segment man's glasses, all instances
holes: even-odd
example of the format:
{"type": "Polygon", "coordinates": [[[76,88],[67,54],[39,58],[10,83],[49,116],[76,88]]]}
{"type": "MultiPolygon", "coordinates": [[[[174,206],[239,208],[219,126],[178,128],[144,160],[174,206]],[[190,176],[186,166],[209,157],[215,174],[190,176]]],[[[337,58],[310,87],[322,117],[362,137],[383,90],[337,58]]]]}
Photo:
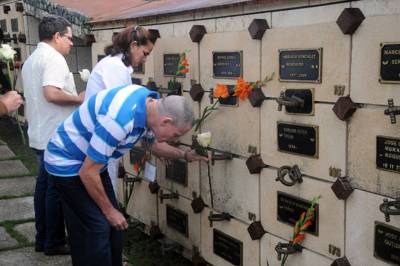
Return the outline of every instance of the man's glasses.
{"type": "Polygon", "coordinates": [[[73,37],[71,36],[65,35],[61,35],[61,37],[65,37],[71,42],[73,42],[73,37]]]}

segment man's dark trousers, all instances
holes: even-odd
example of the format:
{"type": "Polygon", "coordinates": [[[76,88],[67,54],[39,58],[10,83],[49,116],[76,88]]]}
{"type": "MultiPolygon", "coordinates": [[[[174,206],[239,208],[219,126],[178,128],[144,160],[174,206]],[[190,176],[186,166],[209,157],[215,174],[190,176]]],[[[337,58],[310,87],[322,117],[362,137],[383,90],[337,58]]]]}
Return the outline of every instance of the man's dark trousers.
{"type": "Polygon", "coordinates": [[[39,167],[39,172],[37,178],[35,189],[34,198],[35,222],[36,232],[36,241],[35,246],[37,251],[47,250],[51,250],[66,244],[66,239],[64,221],[64,216],[62,210],[60,196],[53,182],[50,178],[44,167],[43,157],[44,151],[34,149],[37,156],[39,167]]]}
{"type": "MultiPolygon", "coordinates": [[[[79,176],[66,177],[52,176],[57,187],[61,195],[62,202],[70,244],[72,261],[74,266],[122,266],[122,232],[111,226],[99,207],[87,192],[79,176]]],[[[108,197],[115,208],[118,208],[117,201],[113,189],[112,184],[107,171],[104,171],[101,175],[102,184],[108,197]]]]}

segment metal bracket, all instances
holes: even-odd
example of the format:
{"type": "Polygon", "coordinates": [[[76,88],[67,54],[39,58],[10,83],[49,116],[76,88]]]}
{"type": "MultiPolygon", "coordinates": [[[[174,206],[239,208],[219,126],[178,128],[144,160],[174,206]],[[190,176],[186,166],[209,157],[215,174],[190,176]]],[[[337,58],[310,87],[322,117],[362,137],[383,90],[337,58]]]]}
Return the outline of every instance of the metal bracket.
{"type": "Polygon", "coordinates": [[[256,214],[249,212],[248,211],[248,216],[249,220],[254,222],[255,220],[256,222],[256,214]]]}
{"type": "Polygon", "coordinates": [[[280,181],[283,185],[288,186],[292,186],[296,184],[296,183],[300,183],[299,184],[303,182],[302,176],[303,176],[298,166],[294,165],[293,167],[287,166],[283,166],[278,169],[277,173],[277,177],[275,181],[280,181]],[[290,180],[285,179],[286,176],[290,176],[289,177],[290,180]]]}
{"type": "Polygon", "coordinates": [[[257,147],[255,146],[249,145],[248,148],[248,152],[252,154],[257,154],[257,147]]]}
{"type": "Polygon", "coordinates": [[[212,165],[216,164],[215,163],[215,161],[222,160],[232,160],[233,158],[233,154],[228,152],[224,152],[212,150],[211,159],[212,165]]]}
{"type": "Polygon", "coordinates": [[[213,211],[210,211],[208,218],[208,219],[210,223],[210,227],[214,226],[213,225],[213,222],[220,221],[230,221],[233,216],[232,216],[228,213],[225,212],[214,214],[213,211]]]}
{"type": "Polygon", "coordinates": [[[304,100],[294,95],[290,97],[285,96],[285,92],[283,91],[281,91],[280,96],[279,98],[276,98],[276,100],[278,104],[278,111],[282,111],[282,106],[289,107],[296,107],[303,108],[304,106],[304,100]]]}
{"type": "Polygon", "coordinates": [[[214,95],[213,97],[214,93],[214,88],[210,88],[209,96],[210,102],[210,104],[213,104],[214,102],[214,95]]]}
{"type": "Polygon", "coordinates": [[[384,110],[384,114],[390,116],[391,124],[395,124],[396,122],[396,115],[400,115],[400,107],[398,107],[394,106],[394,102],[392,97],[391,99],[388,99],[388,108],[384,110]]]}
{"type": "Polygon", "coordinates": [[[163,203],[163,200],[168,199],[179,199],[179,194],[177,192],[165,193],[164,192],[161,188],[160,191],[160,192],[159,196],[161,204],[163,203]]]}
{"type": "Polygon", "coordinates": [[[278,261],[280,261],[282,257],[282,253],[284,255],[289,255],[294,254],[298,252],[302,252],[302,247],[299,245],[291,243],[293,242],[285,243],[277,242],[279,243],[275,246],[275,250],[277,253],[277,257],[278,261]]]}
{"type": "Polygon", "coordinates": [[[379,207],[380,211],[384,213],[386,222],[390,222],[390,215],[400,215],[400,198],[397,199],[392,201],[388,201],[390,200],[386,198],[382,200],[384,201],[383,202],[379,207]]]}
{"type": "Polygon", "coordinates": [[[329,253],[332,255],[339,257],[341,256],[341,249],[331,244],[329,244],[329,253]]]}

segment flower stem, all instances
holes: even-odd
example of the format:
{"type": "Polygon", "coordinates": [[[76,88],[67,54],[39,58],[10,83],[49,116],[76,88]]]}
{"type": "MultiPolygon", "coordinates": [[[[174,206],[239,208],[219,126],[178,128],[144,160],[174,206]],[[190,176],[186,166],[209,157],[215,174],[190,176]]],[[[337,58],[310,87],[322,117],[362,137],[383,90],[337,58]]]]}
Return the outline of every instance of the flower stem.
{"type": "MultiPolygon", "coordinates": [[[[17,83],[16,82],[14,82],[14,78],[16,76],[11,73],[10,62],[9,60],[6,62],[7,66],[8,76],[10,84],[11,90],[15,91],[15,87],[13,86],[17,83]]],[[[24,132],[22,128],[21,124],[19,120],[18,111],[18,109],[17,108],[16,115],[16,120],[21,137],[24,146],[25,144],[26,146],[26,142],[24,132]]],[[[14,70],[15,72],[15,68],[14,66],[14,70]]]]}

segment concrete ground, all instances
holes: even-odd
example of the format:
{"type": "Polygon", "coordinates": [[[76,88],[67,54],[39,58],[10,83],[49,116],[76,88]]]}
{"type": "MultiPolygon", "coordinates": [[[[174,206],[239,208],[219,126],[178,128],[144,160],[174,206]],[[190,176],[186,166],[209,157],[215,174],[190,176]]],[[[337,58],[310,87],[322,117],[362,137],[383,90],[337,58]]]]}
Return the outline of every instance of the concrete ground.
{"type": "Polygon", "coordinates": [[[34,245],[35,233],[34,218],[33,196],[36,177],[30,176],[28,170],[21,161],[16,158],[14,153],[9,149],[6,143],[0,141],[0,265],[15,266],[26,266],[30,265],[35,266],[61,266],[72,265],[70,256],[46,256],[42,253],[34,252],[34,245]]]}

